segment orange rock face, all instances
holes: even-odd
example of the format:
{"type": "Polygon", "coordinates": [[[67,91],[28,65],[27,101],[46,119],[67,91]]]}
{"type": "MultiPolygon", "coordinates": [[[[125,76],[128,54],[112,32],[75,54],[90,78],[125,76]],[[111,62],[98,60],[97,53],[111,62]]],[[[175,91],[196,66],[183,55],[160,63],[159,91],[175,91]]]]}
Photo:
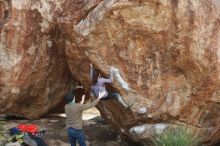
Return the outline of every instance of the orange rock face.
{"type": "Polygon", "coordinates": [[[55,26],[56,22],[55,13],[52,12],[53,9],[58,9],[57,5],[52,6],[49,2],[33,1],[27,1],[15,0],[11,1],[7,0],[0,0],[0,25],[1,23],[0,32],[0,108],[0,113],[15,114],[19,116],[23,116],[29,118],[36,118],[44,114],[49,110],[60,102],[61,98],[60,98],[69,87],[71,76],[65,59],[64,44],[64,40],[62,37],[62,33],[55,26]]]}
{"type": "Polygon", "coordinates": [[[61,0],[57,2],[50,0],[45,1],[5,0],[0,0],[0,86],[0,113],[16,114],[30,118],[37,118],[46,113],[60,102],[65,91],[71,87],[71,75],[89,88],[90,83],[89,74],[89,62],[93,64],[102,71],[103,75],[107,76],[110,67],[115,67],[114,82],[111,89],[120,93],[126,101],[134,105],[127,111],[114,100],[101,101],[98,107],[104,117],[116,128],[131,139],[145,143],[152,133],[161,133],[165,127],[180,124],[186,125],[195,129],[205,136],[205,141],[209,144],[219,141],[220,137],[220,40],[220,17],[220,4],[218,0],[150,0],[146,1],[142,0],[106,0],[102,1],[98,0],[61,0]]]}
{"type": "Polygon", "coordinates": [[[99,0],[83,1],[85,0],[77,0],[73,2],[69,0],[63,0],[56,2],[49,0],[45,1],[7,0],[0,0],[0,108],[1,106],[0,113],[13,114],[29,118],[38,118],[60,103],[65,92],[71,89],[73,82],[66,59],[65,50],[65,41],[69,34],[73,34],[73,25],[81,19],[99,0]]]}
{"type": "MultiPolygon", "coordinates": [[[[87,83],[88,77],[88,62],[90,61],[106,74],[111,66],[118,69],[123,81],[115,74],[114,88],[122,94],[126,101],[133,103],[131,110],[125,110],[118,104],[111,100],[102,102],[99,108],[103,116],[107,118],[111,123],[123,133],[132,138],[138,140],[148,138],[150,129],[156,132],[163,130],[167,126],[178,124],[188,125],[194,128],[204,135],[207,143],[217,142],[220,138],[219,128],[220,116],[220,74],[219,70],[220,54],[220,41],[218,1],[203,0],[197,1],[191,0],[185,1],[181,0],[141,1],[136,0],[126,1],[107,0],[100,3],[94,10],[89,13],[87,17],[77,24],[74,29],[78,36],[77,49],[72,52],[67,47],[67,55],[77,54],[81,57],[74,58],[70,58],[69,62],[72,73],[81,78],[82,82],[87,83]],[[78,63],[81,67],[84,61],[86,69],[82,69],[80,75],[76,74],[76,59],[78,63]]],[[[76,45],[72,42],[72,46],[76,45]]]]}

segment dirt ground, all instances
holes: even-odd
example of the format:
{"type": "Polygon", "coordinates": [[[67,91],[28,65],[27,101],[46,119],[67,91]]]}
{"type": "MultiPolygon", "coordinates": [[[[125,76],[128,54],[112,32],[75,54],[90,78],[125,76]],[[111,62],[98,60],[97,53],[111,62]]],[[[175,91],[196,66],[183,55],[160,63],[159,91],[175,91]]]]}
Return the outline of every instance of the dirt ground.
{"type": "MultiPolygon", "coordinates": [[[[114,129],[110,127],[109,123],[102,118],[101,119],[99,111],[95,108],[88,110],[83,113],[83,117],[84,123],[83,121],[84,128],[83,128],[85,133],[87,146],[139,146],[136,144],[132,143],[125,140],[121,140],[120,136],[114,129]]],[[[53,113],[46,116],[38,120],[16,119],[18,118],[9,118],[5,121],[4,122],[4,132],[6,136],[7,134],[9,129],[13,127],[15,127],[19,124],[26,124],[24,123],[33,124],[37,124],[43,131],[43,129],[47,131],[46,135],[42,137],[49,146],[70,146],[69,142],[68,144],[68,139],[65,127],[65,114],[58,114],[53,113]]]]}

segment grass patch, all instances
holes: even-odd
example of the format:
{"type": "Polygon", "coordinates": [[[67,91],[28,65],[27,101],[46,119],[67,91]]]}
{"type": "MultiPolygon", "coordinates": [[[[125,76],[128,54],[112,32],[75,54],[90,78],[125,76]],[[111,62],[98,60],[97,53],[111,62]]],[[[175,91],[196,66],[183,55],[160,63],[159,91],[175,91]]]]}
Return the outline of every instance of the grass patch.
{"type": "Polygon", "coordinates": [[[4,146],[5,137],[3,136],[4,124],[4,123],[0,121],[0,146],[4,146]]]}
{"type": "Polygon", "coordinates": [[[159,135],[155,135],[152,139],[152,143],[156,146],[201,146],[202,144],[203,138],[198,135],[198,132],[196,132],[193,130],[189,128],[181,126],[176,126],[178,127],[172,128],[174,127],[165,129],[163,133],[159,135]]]}

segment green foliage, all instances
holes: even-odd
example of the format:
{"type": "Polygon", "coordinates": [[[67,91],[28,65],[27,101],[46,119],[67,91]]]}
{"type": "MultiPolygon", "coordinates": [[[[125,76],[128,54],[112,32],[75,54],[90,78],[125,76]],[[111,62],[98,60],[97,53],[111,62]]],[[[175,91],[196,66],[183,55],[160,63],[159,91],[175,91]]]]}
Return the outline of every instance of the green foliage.
{"type": "Polygon", "coordinates": [[[1,135],[4,129],[3,128],[3,122],[0,122],[0,133],[1,135]]]}
{"type": "Polygon", "coordinates": [[[3,129],[4,131],[3,122],[0,122],[0,146],[1,144],[5,139],[3,135],[3,129]]]}
{"type": "Polygon", "coordinates": [[[182,126],[180,126],[173,128],[169,128],[165,129],[163,133],[159,135],[155,135],[152,139],[152,143],[156,146],[201,146],[202,140],[203,140],[199,135],[198,137],[198,133],[194,131],[193,130],[182,126]]]}

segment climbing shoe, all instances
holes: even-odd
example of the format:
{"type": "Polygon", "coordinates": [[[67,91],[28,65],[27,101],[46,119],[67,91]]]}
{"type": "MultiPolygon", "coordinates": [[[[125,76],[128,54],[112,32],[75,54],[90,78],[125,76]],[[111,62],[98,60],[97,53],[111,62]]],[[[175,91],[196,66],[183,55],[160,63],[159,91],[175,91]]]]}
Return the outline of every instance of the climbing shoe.
{"type": "Polygon", "coordinates": [[[127,103],[129,104],[126,104],[125,109],[127,109],[133,105],[131,103],[127,103]]]}

